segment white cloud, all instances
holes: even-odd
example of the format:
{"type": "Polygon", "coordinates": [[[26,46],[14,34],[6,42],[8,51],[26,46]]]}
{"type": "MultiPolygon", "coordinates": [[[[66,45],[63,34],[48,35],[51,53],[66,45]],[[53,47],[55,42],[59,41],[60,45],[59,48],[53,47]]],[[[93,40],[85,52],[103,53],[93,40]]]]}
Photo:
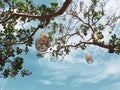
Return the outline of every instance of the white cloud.
{"type": "Polygon", "coordinates": [[[85,74],[87,76],[83,78],[80,77],[76,79],[74,79],[72,83],[76,84],[83,83],[98,83],[103,80],[106,79],[112,80],[120,77],[120,64],[112,63],[114,64],[108,64],[107,66],[103,66],[101,65],[94,67],[96,68],[95,72],[92,72],[85,74]],[[99,68],[100,67],[102,68],[99,68]]]}
{"type": "Polygon", "coordinates": [[[107,13],[111,15],[111,14],[116,13],[116,15],[120,15],[120,0],[109,0],[107,4],[106,5],[105,10],[106,8],[107,13]]]}
{"type": "Polygon", "coordinates": [[[53,83],[47,80],[39,80],[36,82],[39,82],[45,85],[51,85],[53,83]]]}
{"type": "MultiPolygon", "coordinates": [[[[90,52],[93,54],[91,55],[95,56],[94,59],[96,61],[92,64],[90,64],[90,65],[85,62],[81,63],[78,63],[77,60],[79,61],[79,59],[85,61],[84,57],[83,57],[84,54],[81,55],[83,56],[78,56],[74,55],[70,56],[70,57],[72,60],[72,62],[68,60],[68,62],[66,61],[58,61],[54,62],[48,61],[47,60],[43,61],[40,60],[40,66],[43,67],[44,67],[44,69],[42,73],[43,76],[48,77],[49,77],[48,80],[53,83],[58,85],[60,84],[65,85],[66,83],[66,81],[70,80],[70,82],[66,84],[70,84],[75,85],[82,83],[98,83],[103,80],[108,79],[112,79],[110,80],[120,77],[120,67],[119,62],[120,64],[119,57],[117,55],[111,54],[113,55],[108,54],[104,54],[107,53],[104,49],[102,50],[101,51],[99,47],[91,47],[87,49],[90,50],[94,50],[90,52]]],[[[80,55],[76,52],[75,54],[76,54],[80,55]]],[[[69,60],[69,56],[68,58],[69,60]]]]}
{"type": "MultiPolygon", "coordinates": [[[[82,83],[98,83],[103,80],[108,79],[112,80],[120,77],[120,67],[119,63],[120,63],[119,59],[120,59],[118,55],[108,53],[108,51],[106,49],[95,46],[89,46],[89,44],[87,50],[90,52],[94,59],[94,63],[90,65],[85,62],[85,59],[83,51],[79,50],[72,50],[72,53],[68,56],[65,57],[63,61],[59,61],[53,62],[47,60],[51,57],[47,56],[44,61],[39,60],[41,61],[39,63],[41,68],[42,66],[44,69],[42,73],[43,76],[48,77],[48,81],[44,80],[42,80],[42,82],[45,82],[49,84],[51,82],[58,85],[65,85],[66,83],[68,84],[76,85],[82,83]],[[69,83],[67,81],[71,81],[69,83]]],[[[107,31],[103,33],[108,36],[107,31]]],[[[106,8],[108,8],[109,5],[107,4],[106,8]]],[[[74,41],[75,39],[71,40],[74,41]]],[[[41,79],[40,81],[41,83],[41,79]]]]}
{"type": "Polygon", "coordinates": [[[108,66],[105,72],[107,72],[105,73],[109,75],[113,75],[119,73],[120,73],[120,66],[118,65],[108,65],[108,66]]]}

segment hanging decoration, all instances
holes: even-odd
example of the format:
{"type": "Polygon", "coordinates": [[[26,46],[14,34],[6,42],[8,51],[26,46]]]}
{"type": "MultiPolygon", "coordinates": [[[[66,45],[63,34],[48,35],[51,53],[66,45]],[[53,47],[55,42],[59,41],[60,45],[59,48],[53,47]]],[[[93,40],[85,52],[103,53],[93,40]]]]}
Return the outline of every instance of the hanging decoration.
{"type": "Polygon", "coordinates": [[[50,41],[48,36],[46,32],[42,32],[38,38],[37,39],[35,43],[35,47],[38,51],[43,52],[47,51],[47,49],[48,49],[50,45],[50,41]]]}
{"type": "Polygon", "coordinates": [[[85,55],[87,63],[90,64],[94,62],[92,57],[89,52],[86,52],[85,55]]]}

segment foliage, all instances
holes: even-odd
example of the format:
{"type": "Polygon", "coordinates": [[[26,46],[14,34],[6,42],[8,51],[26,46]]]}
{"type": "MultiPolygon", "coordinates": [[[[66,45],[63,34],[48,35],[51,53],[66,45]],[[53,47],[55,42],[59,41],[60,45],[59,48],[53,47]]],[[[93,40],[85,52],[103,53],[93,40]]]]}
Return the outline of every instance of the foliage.
{"type": "Polygon", "coordinates": [[[89,0],[90,5],[87,6],[83,1],[77,0],[72,3],[70,2],[73,0],[66,0],[62,7],[58,10],[58,3],[56,2],[51,3],[50,7],[46,6],[45,4],[36,6],[32,1],[28,0],[0,0],[0,53],[0,71],[1,77],[7,78],[8,77],[14,77],[20,72],[23,77],[26,75],[30,75],[31,73],[30,71],[25,69],[23,65],[24,61],[24,59],[22,56],[23,53],[27,54],[29,51],[29,47],[31,47],[33,43],[33,37],[37,31],[41,29],[41,30],[45,29],[51,43],[47,51],[38,53],[37,56],[42,57],[44,57],[44,54],[48,53],[52,56],[58,58],[63,57],[64,59],[64,56],[69,55],[72,50],[72,48],[77,49],[82,49],[82,50],[86,49],[86,48],[88,44],[93,45],[99,46],[99,47],[107,49],[109,53],[114,53],[119,54],[120,52],[120,39],[116,34],[112,34],[112,31],[114,31],[116,25],[117,25],[119,17],[114,16],[116,15],[110,15],[112,16],[107,15],[104,9],[105,5],[105,2],[101,2],[100,0],[89,0]],[[106,43],[106,39],[107,37],[103,34],[106,29],[111,37],[106,43]],[[78,37],[80,38],[75,41],[77,42],[71,42],[72,38],[75,38],[73,37],[78,37]],[[56,16],[59,16],[57,15],[61,15],[59,20],[57,20],[56,16]],[[37,25],[34,25],[34,22],[37,22],[37,25]],[[66,6],[70,5],[68,8],[66,6]],[[25,26],[29,24],[29,26],[25,26]],[[65,12],[64,14],[62,13],[65,12]]]}
{"type": "MultiPolygon", "coordinates": [[[[0,28],[1,26],[0,33],[0,69],[1,77],[2,77],[6,78],[10,76],[11,77],[15,77],[21,70],[21,74],[22,76],[29,75],[32,73],[25,69],[24,69],[23,65],[24,61],[22,57],[22,53],[26,53],[26,55],[29,51],[29,47],[33,44],[33,37],[32,37],[34,33],[39,29],[37,27],[37,30],[35,26],[28,27],[30,28],[25,28],[24,25],[20,25],[22,26],[19,28],[15,28],[20,24],[32,23],[30,22],[34,21],[37,22],[37,19],[32,18],[28,18],[16,16],[13,16],[9,21],[3,22],[2,22],[0,28]],[[24,44],[24,48],[19,45],[17,44],[24,44]],[[19,23],[20,22],[22,23],[19,23]]],[[[15,11],[17,12],[24,13],[28,13],[34,15],[46,15],[52,13],[54,13],[57,6],[57,3],[51,3],[51,7],[47,7],[46,5],[36,6],[29,0],[24,1],[20,0],[1,0],[0,3],[0,9],[1,7],[0,16],[0,21],[2,21],[4,20],[9,17],[12,13],[11,14],[11,9],[17,10],[15,11]],[[6,10],[6,9],[8,6],[9,4],[9,10],[6,10]]],[[[48,21],[42,21],[42,20],[38,23],[40,23],[38,27],[40,28],[44,28],[44,24],[48,21]]]]}

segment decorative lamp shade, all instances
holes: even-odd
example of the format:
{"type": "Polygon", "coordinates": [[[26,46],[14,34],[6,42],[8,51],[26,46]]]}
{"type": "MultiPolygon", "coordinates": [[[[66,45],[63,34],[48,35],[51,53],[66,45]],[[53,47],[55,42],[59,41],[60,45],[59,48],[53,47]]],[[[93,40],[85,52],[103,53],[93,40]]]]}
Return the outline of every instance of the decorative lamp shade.
{"type": "Polygon", "coordinates": [[[48,49],[50,45],[50,41],[48,36],[47,36],[46,32],[42,32],[38,38],[37,39],[35,43],[35,47],[38,51],[43,52],[44,52],[48,49]]]}
{"type": "Polygon", "coordinates": [[[87,63],[89,64],[93,63],[93,59],[89,52],[86,52],[85,55],[87,63]]]}

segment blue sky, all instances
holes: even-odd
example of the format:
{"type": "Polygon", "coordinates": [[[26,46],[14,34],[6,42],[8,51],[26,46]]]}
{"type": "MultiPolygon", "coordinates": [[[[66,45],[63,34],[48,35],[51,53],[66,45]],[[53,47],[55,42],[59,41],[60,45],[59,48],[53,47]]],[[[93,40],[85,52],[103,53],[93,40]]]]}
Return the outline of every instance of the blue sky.
{"type": "MultiPolygon", "coordinates": [[[[4,79],[0,79],[0,90],[119,90],[120,86],[120,55],[112,54],[107,53],[108,51],[102,48],[100,48],[96,46],[91,46],[87,47],[87,49],[92,55],[94,59],[94,63],[90,64],[87,64],[85,60],[85,58],[84,51],[81,51],[80,49],[73,51],[72,52],[69,56],[66,56],[65,61],[60,62],[62,61],[51,62],[49,57],[45,57],[44,59],[38,58],[36,55],[37,51],[35,49],[34,44],[33,47],[30,48],[30,53],[27,55],[23,55],[25,60],[24,62],[24,66],[31,71],[32,71],[32,75],[26,77],[22,77],[18,76],[13,79],[9,78],[5,80],[4,79]]],[[[111,11],[116,11],[119,7],[120,1],[116,0],[109,0],[107,6],[106,4],[106,9],[111,9],[109,10],[108,11],[109,14],[113,13],[111,11]],[[114,7],[113,5],[114,3],[114,7]]],[[[34,1],[38,3],[40,1],[40,2],[49,4],[51,1],[55,1],[56,0],[36,0],[34,1]]],[[[38,34],[37,33],[34,37],[35,40],[36,38],[38,34]]],[[[117,29],[116,31],[119,30],[119,25],[117,29]]],[[[59,0],[61,1],[63,0],[59,0]]]]}

